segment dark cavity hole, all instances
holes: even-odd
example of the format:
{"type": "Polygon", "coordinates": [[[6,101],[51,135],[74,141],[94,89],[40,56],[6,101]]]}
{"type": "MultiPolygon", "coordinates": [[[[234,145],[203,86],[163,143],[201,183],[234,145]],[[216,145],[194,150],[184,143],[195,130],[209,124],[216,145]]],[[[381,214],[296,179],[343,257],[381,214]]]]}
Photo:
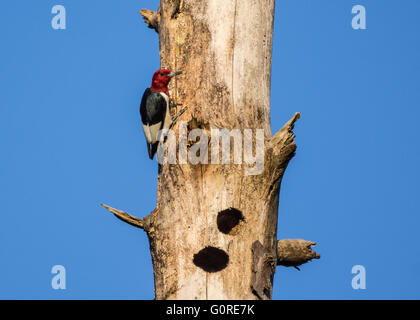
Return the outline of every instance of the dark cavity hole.
{"type": "Polygon", "coordinates": [[[219,212],[219,213],[217,217],[217,224],[218,228],[222,233],[229,234],[232,230],[235,227],[239,224],[241,220],[245,220],[240,210],[238,210],[234,208],[230,208],[219,212]]]}
{"type": "Polygon", "coordinates": [[[224,269],[227,265],[229,261],[229,257],[224,251],[214,247],[209,246],[199,251],[195,256],[194,254],[193,262],[195,265],[201,268],[205,271],[211,273],[220,271],[224,269]]]}

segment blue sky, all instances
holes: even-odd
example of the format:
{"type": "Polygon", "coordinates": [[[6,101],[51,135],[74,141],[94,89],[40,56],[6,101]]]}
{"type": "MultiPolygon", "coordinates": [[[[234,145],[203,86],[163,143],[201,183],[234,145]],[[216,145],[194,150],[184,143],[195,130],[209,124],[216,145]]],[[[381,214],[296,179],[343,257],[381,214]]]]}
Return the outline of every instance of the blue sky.
{"type": "MultiPolygon", "coordinates": [[[[0,53],[0,192],[1,198],[0,249],[0,299],[153,299],[153,276],[147,238],[143,232],[119,221],[98,205],[103,202],[142,217],[154,209],[156,200],[157,166],[148,159],[138,112],[139,100],[153,73],[159,67],[158,36],[144,25],[137,12],[142,8],[155,9],[159,3],[139,0],[111,1],[90,0],[54,1],[8,1],[0,3],[1,48],[0,53]],[[67,270],[67,290],[51,289],[51,267],[62,264],[67,270]],[[67,30],[53,30],[51,8],[57,4],[64,5],[67,11],[67,30]]],[[[273,299],[420,299],[420,250],[417,241],[419,230],[419,163],[420,39],[420,1],[278,0],[276,4],[272,80],[272,127],[274,133],[298,110],[302,115],[295,129],[298,153],[289,166],[283,181],[279,209],[279,238],[302,238],[318,242],[316,249],[322,258],[301,267],[301,272],[291,268],[277,268],[273,299]],[[367,9],[367,30],[353,30],[351,8],[359,3],[367,9]],[[353,265],[363,265],[366,270],[366,290],[354,290],[351,285],[353,265]]]]}

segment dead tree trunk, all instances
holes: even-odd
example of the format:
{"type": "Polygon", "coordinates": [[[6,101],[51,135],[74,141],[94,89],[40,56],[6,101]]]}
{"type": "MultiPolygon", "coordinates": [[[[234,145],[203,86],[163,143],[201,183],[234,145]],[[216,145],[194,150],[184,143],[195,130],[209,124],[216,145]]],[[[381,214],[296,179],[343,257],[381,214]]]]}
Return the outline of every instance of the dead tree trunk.
{"type": "MultiPolygon", "coordinates": [[[[159,33],[161,67],[173,70],[182,70],[183,74],[171,83],[170,93],[173,100],[187,108],[173,129],[176,133],[183,127],[188,132],[197,128],[205,130],[210,140],[200,152],[200,156],[207,157],[209,163],[192,163],[162,164],[159,169],[157,205],[155,210],[143,219],[139,219],[118,210],[105,206],[119,218],[146,231],[149,238],[154,271],[156,299],[271,299],[273,277],[276,265],[297,266],[319,255],[311,251],[312,242],[301,240],[277,240],[277,218],[280,184],[285,170],[296,149],[292,130],[294,122],[300,117],[296,113],[277,134],[271,136],[270,117],[270,90],[274,0],[239,1],[235,0],[162,0],[157,13],[145,9],[140,12],[150,27],[159,33]],[[252,129],[252,146],[258,141],[257,129],[264,129],[264,164],[259,174],[249,174],[250,165],[244,161],[236,161],[231,157],[231,164],[212,164],[210,158],[212,129],[239,129],[242,134],[247,129],[252,129]]],[[[195,141],[189,141],[189,153],[191,144],[195,141]]]]}

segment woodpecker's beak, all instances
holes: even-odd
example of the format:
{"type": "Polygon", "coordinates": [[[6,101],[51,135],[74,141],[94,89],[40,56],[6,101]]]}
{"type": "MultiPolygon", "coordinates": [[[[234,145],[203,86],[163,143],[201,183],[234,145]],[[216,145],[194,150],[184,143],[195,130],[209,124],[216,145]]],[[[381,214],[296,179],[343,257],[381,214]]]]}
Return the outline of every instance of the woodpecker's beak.
{"type": "Polygon", "coordinates": [[[167,75],[167,77],[171,78],[175,76],[179,75],[183,72],[181,71],[174,71],[176,72],[172,72],[167,75]]]}

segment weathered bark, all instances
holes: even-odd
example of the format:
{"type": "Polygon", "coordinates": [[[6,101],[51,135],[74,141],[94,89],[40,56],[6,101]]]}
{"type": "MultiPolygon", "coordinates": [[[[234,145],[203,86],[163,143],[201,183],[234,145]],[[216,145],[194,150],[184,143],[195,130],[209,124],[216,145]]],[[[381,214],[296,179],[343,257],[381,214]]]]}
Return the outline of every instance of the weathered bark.
{"type": "Polygon", "coordinates": [[[282,239],[277,242],[277,265],[289,267],[294,267],[299,270],[298,266],[299,266],[313,259],[319,259],[320,255],[312,251],[312,246],[316,246],[315,242],[308,241],[301,239],[282,239]]]}
{"type": "Polygon", "coordinates": [[[239,1],[235,0],[162,0],[156,13],[145,10],[140,11],[148,25],[159,33],[161,67],[184,72],[171,83],[170,93],[173,100],[187,108],[173,129],[177,131],[182,121],[188,122],[187,131],[197,128],[205,129],[209,135],[212,128],[241,129],[264,129],[264,167],[261,174],[253,175],[246,174],[247,164],[166,164],[159,166],[157,207],[144,221],[112,208],[107,208],[124,221],[145,229],[149,238],[154,271],[156,299],[271,299],[273,274],[278,261],[277,244],[277,218],[280,184],[285,170],[296,149],[292,130],[294,122],[300,117],[296,113],[276,135],[271,136],[270,109],[271,57],[274,10],[274,0],[239,1]]]}

